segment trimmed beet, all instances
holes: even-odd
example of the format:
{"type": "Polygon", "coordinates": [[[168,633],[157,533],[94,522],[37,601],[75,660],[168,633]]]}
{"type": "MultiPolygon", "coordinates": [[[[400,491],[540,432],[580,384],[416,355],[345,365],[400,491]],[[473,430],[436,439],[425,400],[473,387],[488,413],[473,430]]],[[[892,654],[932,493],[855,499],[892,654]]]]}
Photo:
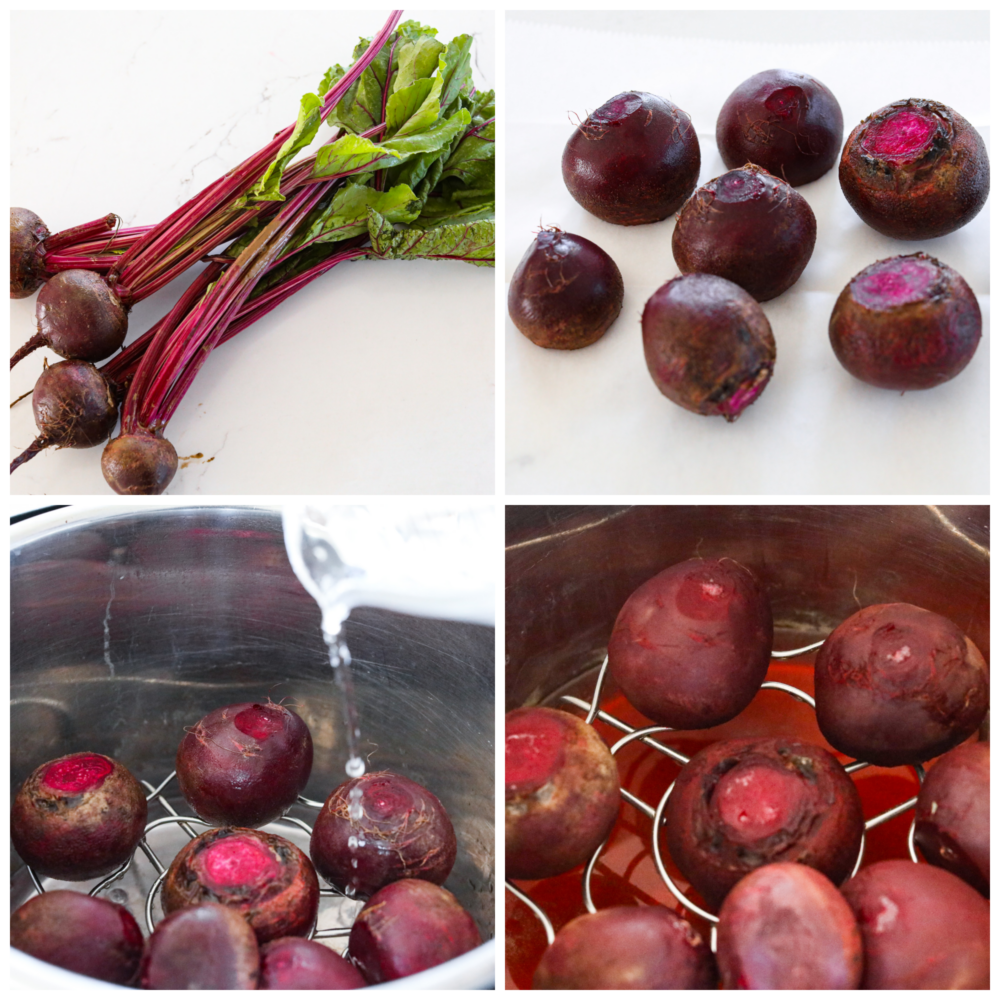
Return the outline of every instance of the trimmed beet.
{"type": "Polygon", "coordinates": [[[961,879],[942,869],[905,860],[887,860],[866,867],[840,889],[858,920],[864,944],[865,968],[861,989],[987,989],[989,985],[989,904],[961,879]]]}
{"type": "Polygon", "coordinates": [[[619,315],[623,301],[624,287],[619,269],[608,254],[589,240],[553,228],[541,230],[518,265],[508,290],[508,311],[517,329],[538,346],[559,349],[577,349],[593,343],[603,335],[619,315]]]}
{"type": "Polygon", "coordinates": [[[731,423],[761,394],[772,374],[777,352],[769,322],[757,302],[737,284],[717,276],[696,273],[678,277],[662,286],[647,302],[642,317],[643,345],[648,369],[659,390],[673,402],[697,414],[723,416],[731,423]]]}
{"type": "Polygon", "coordinates": [[[695,755],[679,774],[667,806],[667,845],[677,867],[712,908],[717,908],[741,877],[764,865],[779,861],[798,862],[817,869],[838,885],[850,874],[859,854],[864,822],[859,795],[849,776],[831,754],[819,747],[788,737],[733,739],[712,744],[695,755]]]}
{"type": "Polygon", "coordinates": [[[482,943],[482,938],[471,915],[463,909],[454,896],[444,888],[419,879],[406,879],[386,886],[373,896],[355,919],[349,938],[349,952],[367,981],[372,984],[390,981],[420,972],[463,954],[482,943]]]}
{"type": "Polygon", "coordinates": [[[619,906],[581,915],[563,926],[543,955],[533,979],[533,988],[542,990],[561,989],[714,989],[717,981],[716,964],[708,945],[687,921],[668,909],[658,906],[619,906]]]}
{"type": "Polygon", "coordinates": [[[308,727],[295,712],[270,701],[266,704],[242,703],[215,709],[187,731],[179,747],[176,760],[177,779],[183,796],[201,818],[217,825],[260,827],[278,818],[294,804],[307,783],[312,768],[313,746],[308,727]]]}
{"type": "Polygon", "coordinates": [[[826,740],[839,751],[861,760],[887,767],[924,762],[961,743],[976,731],[988,708],[988,667],[979,651],[954,623],[935,613],[907,604],[872,605],[854,614],[834,630],[819,651],[814,668],[817,722],[826,740]]]}
{"type": "Polygon", "coordinates": [[[331,793],[316,819],[310,843],[310,854],[318,872],[331,883],[352,896],[368,897],[387,884],[404,878],[418,878],[437,884],[443,883],[450,873],[456,859],[457,845],[452,824],[440,801],[427,789],[404,777],[383,770],[346,781],[331,793]]]}
{"type": "Polygon", "coordinates": [[[43,240],[51,235],[45,224],[39,216],[27,209],[21,208],[10,208],[10,298],[16,299],[28,297],[45,281],[45,270],[39,247],[43,240]]]}
{"type": "Polygon", "coordinates": [[[940,758],[930,770],[921,788],[916,807],[915,841],[925,859],[932,864],[950,871],[988,898],[990,893],[989,833],[990,785],[989,742],[977,742],[958,746],[940,758]]]}
{"type": "Polygon", "coordinates": [[[850,134],[840,162],[840,184],[848,202],[866,224],[885,236],[903,240],[925,240],[953,232],[971,221],[980,211],[988,196],[990,183],[988,154],[981,136],[964,118],[948,107],[930,100],[908,99],[885,106],[863,120],[850,134]]]}
{"type": "Polygon", "coordinates": [[[770,660],[773,631],[772,615],[768,598],[751,572],[731,559],[691,559],[666,569],[634,590],[619,613],[608,645],[609,670],[628,701],[652,721],[676,729],[705,729],[733,719],[749,704],[763,683],[770,660]]]}
{"type": "Polygon", "coordinates": [[[250,990],[258,988],[260,961],[257,940],[251,927],[236,910],[214,902],[208,902],[199,906],[181,910],[168,916],[157,925],[148,943],[141,965],[141,988],[148,989],[250,990]]]}
{"type": "Polygon", "coordinates": [[[590,115],[574,132],[563,152],[562,173],[569,192],[582,207],[602,220],[619,225],[634,225],[657,222],[674,213],[691,194],[696,185],[700,167],[700,148],[690,117],[669,101],[648,93],[630,91],[615,96],[590,115]]]}
{"type": "Polygon", "coordinates": [[[133,984],[137,976],[144,945],[142,934],[132,914],[126,908],[102,898],[67,890],[53,890],[31,898],[14,912],[10,919],[10,940],[12,946],[38,959],[82,975],[126,986],[133,984]]]}
{"type": "Polygon", "coordinates": [[[682,273],[700,272],[716,275],[738,284],[760,302],[776,297],[793,285],[801,275],[811,257],[816,237],[816,219],[807,201],[786,183],[760,167],[748,162],[743,168],[733,170],[699,188],[678,213],[672,240],[673,256],[682,273]]]}
{"type": "Polygon", "coordinates": [[[147,815],[147,801],[142,787],[125,767],[109,757],[89,752],[68,755],[43,764],[28,777],[15,797],[11,815],[11,838],[18,855],[40,875],[67,881],[85,881],[109,874],[129,859],[143,836],[147,815]]]}
{"type": "Polygon", "coordinates": [[[172,480],[177,470],[178,460],[176,451],[171,443],[164,438],[151,433],[138,432],[133,434],[123,434],[110,440],[102,453],[101,466],[105,479],[116,493],[124,495],[161,495],[172,480]]]}
{"type": "Polygon", "coordinates": [[[299,937],[287,937],[268,942],[260,949],[261,963],[260,984],[258,988],[263,990],[346,989],[364,988],[366,984],[361,974],[351,962],[322,944],[299,937]]]}
{"type": "Polygon", "coordinates": [[[772,69],[758,73],[741,83],[726,100],[717,119],[716,135],[719,151],[726,166],[731,169],[748,162],[756,164],[795,187],[818,179],[836,163],[843,139],[843,115],[837,99],[828,88],[811,76],[782,69],[772,69]]]}
{"type": "Polygon", "coordinates": [[[726,897],[719,913],[717,956],[724,989],[816,989],[843,990],[858,988],[864,971],[861,934],[849,905],[826,876],[802,863],[776,863],[759,868],[742,878],[726,897]]]}
{"type": "Polygon", "coordinates": [[[585,862],[608,836],[619,814],[620,790],[617,763],[595,729],[577,717],[555,709],[538,707],[517,709],[507,714],[505,722],[505,850],[507,878],[538,879],[560,874],[585,862]]]}
{"type": "Polygon", "coordinates": [[[831,315],[829,334],[832,347],[842,366],[858,379],[881,388],[904,390],[932,388],[958,375],[973,357],[981,336],[981,311],[975,295],[959,274],[933,257],[920,253],[878,261],[857,274],[842,291],[831,315]]]}

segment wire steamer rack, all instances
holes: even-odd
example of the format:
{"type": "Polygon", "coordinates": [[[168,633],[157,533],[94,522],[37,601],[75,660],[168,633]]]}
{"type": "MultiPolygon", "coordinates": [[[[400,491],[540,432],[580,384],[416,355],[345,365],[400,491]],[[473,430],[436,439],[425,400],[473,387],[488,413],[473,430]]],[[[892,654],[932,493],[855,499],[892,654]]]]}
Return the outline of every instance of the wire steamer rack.
{"type": "MultiPolygon", "coordinates": [[[[688,763],[689,758],[657,739],[653,735],[674,731],[664,726],[634,727],[599,707],[608,663],[606,655],[599,671],[590,703],[573,695],[563,695],[559,700],[586,712],[585,721],[590,726],[596,719],[626,734],[609,748],[613,756],[630,744],[639,741],[682,766],[688,763]]],[[[660,830],[665,824],[664,814],[674,786],[672,781],[658,802],[653,806],[625,788],[621,787],[621,797],[651,821],[651,838],[652,854],[657,872],[670,893],[685,908],[711,924],[710,944],[712,951],[716,951],[718,917],[690,900],[676,884],[666,868],[662,852],[660,830]]],[[[507,890],[528,907],[543,926],[548,945],[554,941],[555,931],[552,922],[542,908],[524,892],[508,880],[505,884],[507,890]]],[[[585,867],[582,880],[583,903],[590,914],[598,912],[591,894],[591,883],[595,867],[607,843],[607,839],[596,848],[585,867]]],[[[918,799],[914,796],[866,820],[864,826],[865,833],[914,808],[918,799]]],[[[765,681],[760,689],[777,691],[807,705],[815,712],[815,700],[810,694],[792,685],[778,681],[765,681]]],[[[785,660],[812,652],[824,644],[820,641],[792,650],[771,652],[772,660],[785,660]]],[[[915,818],[910,825],[906,841],[911,861],[918,862],[914,840],[915,818]]],[[[867,762],[854,761],[844,765],[848,774],[853,775],[870,766],[867,762]]],[[[866,838],[863,832],[859,853],[851,875],[857,874],[865,853],[866,838]]],[[[925,773],[922,765],[908,765],[915,772],[918,782],[922,785],[925,773]]]]}

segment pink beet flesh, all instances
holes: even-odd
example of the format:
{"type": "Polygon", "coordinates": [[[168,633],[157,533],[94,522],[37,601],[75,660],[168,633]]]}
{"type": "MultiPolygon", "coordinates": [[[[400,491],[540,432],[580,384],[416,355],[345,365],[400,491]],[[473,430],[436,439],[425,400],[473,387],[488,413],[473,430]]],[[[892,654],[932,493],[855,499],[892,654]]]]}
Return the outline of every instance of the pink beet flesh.
{"type": "Polygon", "coordinates": [[[560,768],[564,757],[563,749],[565,734],[564,727],[546,715],[516,717],[508,722],[505,738],[505,774],[507,787],[515,787],[521,792],[529,792],[544,786],[560,768]]]}
{"type": "Polygon", "coordinates": [[[795,816],[805,805],[806,794],[801,779],[787,771],[779,771],[771,767],[749,767],[735,767],[720,779],[713,797],[713,804],[718,808],[721,819],[731,828],[731,837],[751,842],[771,836],[784,828],[790,817],[795,816]]]}
{"type": "Polygon", "coordinates": [[[241,732],[258,740],[266,740],[275,733],[280,731],[284,728],[285,714],[281,708],[255,704],[236,715],[234,719],[234,725],[241,732]]]}
{"type": "Polygon", "coordinates": [[[929,258],[922,259],[914,255],[891,258],[865,269],[852,283],[852,293],[856,302],[870,309],[887,309],[919,301],[926,297],[932,285],[938,280],[939,270],[929,258]]]}
{"type": "Polygon", "coordinates": [[[59,760],[46,769],[42,777],[44,784],[57,791],[79,794],[92,788],[99,788],[113,769],[113,763],[105,757],[89,754],[81,754],[68,759],[59,760]]]}
{"type": "Polygon", "coordinates": [[[272,853],[266,850],[260,842],[254,839],[234,836],[213,844],[203,852],[205,885],[212,890],[226,889],[236,885],[259,885],[276,878],[280,873],[280,866],[272,853]]]}
{"type": "Polygon", "coordinates": [[[866,150],[883,159],[906,159],[922,152],[938,127],[938,120],[934,117],[916,110],[904,110],[876,124],[866,135],[863,145],[866,150]]]}

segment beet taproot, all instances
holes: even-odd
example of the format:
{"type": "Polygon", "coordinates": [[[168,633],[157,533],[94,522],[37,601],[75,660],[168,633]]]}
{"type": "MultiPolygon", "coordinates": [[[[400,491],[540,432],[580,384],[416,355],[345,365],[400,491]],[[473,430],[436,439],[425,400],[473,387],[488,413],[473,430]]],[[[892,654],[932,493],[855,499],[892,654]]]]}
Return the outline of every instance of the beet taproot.
{"type": "Polygon", "coordinates": [[[32,211],[22,208],[10,208],[10,298],[15,299],[28,297],[45,281],[45,269],[39,248],[44,240],[51,235],[45,223],[32,211]]]}
{"type": "Polygon", "coordinates": [[[161,495],[169,485],[177,471],[178,457],[174,446],[161,435],[143,432],[136,432],[112,438],[102,451],[101,466],[103,475],[113,490],[120,495],[161,495]]]}
{"type": "Polygon", "coordinates": [[[353,989],[366,987],[366,983],[358,969],[349,961],[329,948],[317,942],[298,937],[287,937],[270,941],[259,949],[261,964],[259,990],[353,989]]]}

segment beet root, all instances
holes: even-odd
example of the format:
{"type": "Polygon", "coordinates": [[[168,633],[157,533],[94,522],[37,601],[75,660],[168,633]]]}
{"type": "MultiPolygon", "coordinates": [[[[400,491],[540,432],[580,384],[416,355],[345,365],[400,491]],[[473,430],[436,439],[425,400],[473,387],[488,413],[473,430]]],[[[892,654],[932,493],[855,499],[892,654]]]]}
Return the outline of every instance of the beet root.
{"type": "Polygon", "coordinates": [[[222,828],[207,831],[187,844],[170,865],[162,890],[163,909],[167,914],[208,901],[219,902],[236,910],[247,920],[261,943],[282,937],[307,935],[316,919],[319,899],[318,878],[307,857],[295,845],[280,837],[252,829],[222,828]]]}
{"type": "Polygon", "coordinates": [[[708,945],[686,920],[662,906],[621,906],[583,915],[564,925],[543,955],[533,979],[533,989],[714,989],[717,981],[716,964],[708,945]]]}
{"type": "Polygon", "coordinates": [[[804,864],[776,863],[756,869],[739,881],[726,897],[719,913],[717,957],[724,989],[820,989],[839,990],[858,989],[863,973],[862,937],[850,907],[828,878],[804,864]]]}
{"type": "Polygon", "coordinates": [[[570,193],[583,208],[604,221],[620,225],[634,225],[657,222],[674,213],[691,194],[696,185],[700,167],[700,148],[690,117],[670,102],[654,95],[642,92],[625,92],[614,97],[594,112],[577,128],[565,147],[562,162],[563,178],[570,193]]]}
{"type": "Polygon", "coordinates": [[[955,624],[938,614],[907,604],[890,604],[865,607],[837,627],[818,652],[814,672],[817,721],[824,736],[834,748],[855,758],[886,767],[923,762],[943,753],[973,735],[988,709],[988,668],[978,649],[955,624]]]}
{"type": "Polygon", "coordinates": [[[472,916],[466,912],[451,893],[441,887],[419,879],[406,879],[386,886],[372,897],[356,918],[349,937],[349,952],[367,981],[372,984],[390,981],[420,972],[465,953],[483,942],[472,916]]]}
{"type": "Polygon", "coordinates": [[[848,202],[866,224],[885,236],[903,240],[924,240],[941,236],[963,227],[979,213],[989,193],[989,163],[985,145],[979,133],[958,113],[935,101],[912,99],[894,102],[867,117],[850,133],[840,161],[840,184],[848,202]]]}
{"type": "Polygon", "coordinates": [[[843,115],[838,102],[830,90],[812,76],[781,69],[772,69],[755,74],[737,87],[724,103],[717,120],[716,135],[719,151],[726,166],[731,169],[748,162],[756,164],[793,186],[809,183],[823,175],[836,163],[843,138],[843,115]]]}
{"type": "Polygon", "coordinates": [[[750,571],[730,559],[711,560],[693,559],[668,568],[639,587],[627,600],[616,620],[608,648],[609,670],[629,702],[652,721],[676,729],[703,729],[729,721],[749,705],[764,680],[769,665],[773,632],[772,614],[766,595],[750,571]]]}
{"type": "Polygon", "coordinates": [[[221,904],[209,902],[196,907],[183,909],[168,916],[158,924],[149,940],[142,962],[140,976],[142,989],[200,989],[205,990],[258,989],[260,959],[257,941],[252,928],[237,911],[221,904]]]}
{"type": "Polygon", "coordinates": [[[978,300],[960,274],[931,256],[919,253],[878,261],[858,273],[841,292],[831,316],[829,334],[832,347],[842,366],[858,379],[881,388],[904,390],[931,388],[955,377],[965,368],[974,355],[981,336],[982,320],[978,300]]]}
{"type": "Polygon", "coordinates": [[[622,305],[624,289],[620,271],[609,255],[589,240],[553,228],[540,231],[515,271],[508,291],[508,311],[517,329],[537,346],[560,349],[578,349],[592,344],[603,335],[619,315],[622,305]]]}
{"type": "Polygon", "coordinates": [[[731,423],[763,392],[773,372],[776,350],[769,322],[757,302],[743,289],[722,277],[695,273],[676,278],[662,286],[647,302],[642,317],[643,346],[650,375],[662,394],[678,405],[701,415],[721,415],[731,423]]]}
{"type": "Polygon", "coordinates": [[[588,860],[598,846],[607,838],[619,814],[620,788],[616,761],[594,728],[569,713],[542,707],[516,709],[506,715],[505,738],[505,852],[507,877],[517,879],[540,879],[563,873],[588,860]]]}
{"type": "Polygon", "coordinates": [[[961,878],[984,896],[989,897],[989,808],[990,786],[989,742],[977,742],[958,746],[941,757],[930,770],[921,788],[916,807],[914,840],[928,863],[945,869],[961,878]]]}
{"type": "Polygon", "coordinates": [[[298,937],[287,937],[268,942],[260,950],[261,967],[259,989],[265,990],[344,989],[362,988],[367,984],[358,969],[339,954],[317,942],[298,937]]]}
{"type": "Polygon", "coordinates": [[[344,782],[330,794],[316,820],[310,844],[310,854],[318,872],[332,884],[352,896],[369,897],[384,886],[399,879],[418,878],[437,884],[443,883],[450,873],[456,859],[457,845],[451,821],[439,800],[424,787],[404,777],[384,771],[375,772],[344,782]]]}
{"type": "Polygon", "coordinates": [[[859,853],[864,823],[859,795],[849,776],[833,756],[821,748],[792,738],[736,739],[711,744],[691,758],[678,777],[667,806],[667,844],[675,864],[711,907],[717,908],[741,877],[766,864],[782,861],[803,863],[822,872],[837,886],[850,874],[859,853]]]}
{"type": "Polygon", "coordinates": [[[51,235],[44,222],[35,213],[23,208],[10,208],[10,298],[15,299],[28,297],[44,282],[46,273],[40,248],[42,242],[51,235]]]}
{"type": "Polygon", "coordinates": [[[68,755],[42,765],[30,775],[16,795],[11,814],[11,840],[19,856],[39,874],[66,881],[83,881],[107,875],[129,859],[143,836],[147,815],[147,801],[142,787],[123,765],[104,755],[86,752],[68,755]]]}
{"type": "Polygon", "coordinates": [[[308,727],[297,714],[287,708],[270,703],[241,703],[214,710],[189,729],[180,744],[176,760],[177,779],[183,796],[201,818],[214,824],[257,828],[277,819],[295,802],[307,783],[312,768],[313,746],[308,727]]]}
{"type": "Polygon", "coordinates": [[[151,433],[140,432],[131,434],[123,434],[110,440],[103,451],[101,461],[102,471],[107,482],[116,493],[124,495],[159,495],[163,493],[177,472],[178,460],[176,451],[171,443],[161,436],[151,433]]]}
{"type": "Polygon", "coordinates": [[[125,986],[132,985],[136,980],[144,945],[142,934],[132,914],[126,908],[102,898],[67,890],[51,890],[27,900],[10,918],[11,946],[38,959],[82,975],[125,986]]]}
{"type": "Polygon", "coordinates": [[[808,202],[786,183],[758,166],[749,163],[701,186],[678,213],[672,240],[673,256],[682,273],[700,272],[716,275],[738,284],[759,302],[775,298],[798,281],[810,258],[816,241],[816,220],[808,202]]]}
{"type": "Polygon", "coordinates": [[[887,860],[867,866],[840,889],[858,920],[864,944],[865,968],[861,989],[914,990],[988,989],[989,985],[989,904],[961,879],[942,869],[905,860],[887,860]]]}

